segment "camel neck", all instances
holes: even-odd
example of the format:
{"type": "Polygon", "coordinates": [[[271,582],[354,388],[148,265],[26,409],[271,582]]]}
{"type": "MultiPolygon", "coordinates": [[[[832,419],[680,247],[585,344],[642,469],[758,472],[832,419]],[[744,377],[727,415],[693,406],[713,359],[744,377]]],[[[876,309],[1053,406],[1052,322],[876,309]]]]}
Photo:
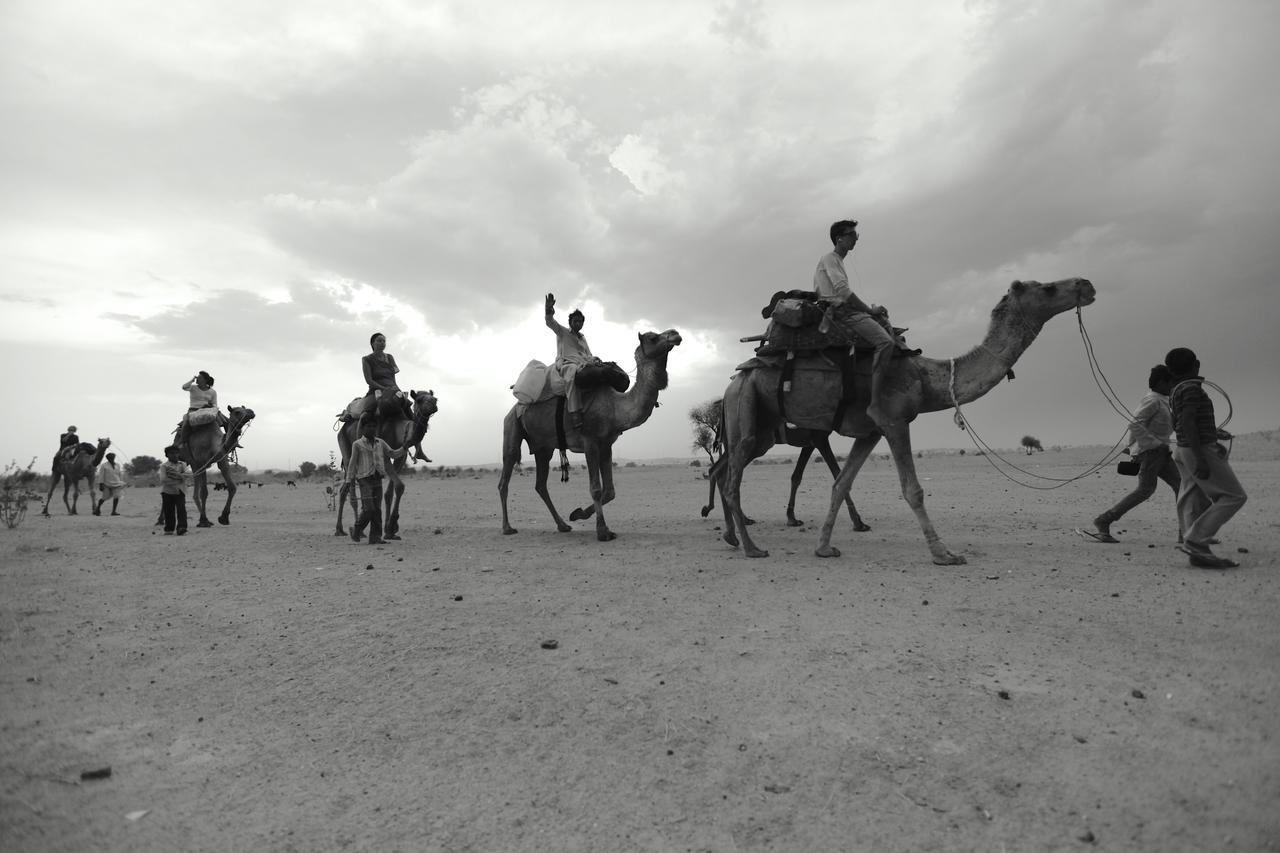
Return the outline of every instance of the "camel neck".
{"type": "Polygon", "coordinates": [[[632,428],[646,422],[657,404],[659,392],[667,386],[666,352],[652,360],[644,358],[641,352],[637,352],[636,362],[637,366],[636,380],[631,389],[620,396],[620,404],[618,408],[618,427],[620,431],[632,428]]]}
{"type": "Polygon", "coordinates": [[[1011,377],[1013,366],[1039,334],[1044,323],[1034,323],[1013,308],[994,316],[982,342],[961,356],[949,360],[919,359],[924,387],[922,412],[950,409],[958,402],[963,405],[982,397],[1007,377],[1011,377]]]}

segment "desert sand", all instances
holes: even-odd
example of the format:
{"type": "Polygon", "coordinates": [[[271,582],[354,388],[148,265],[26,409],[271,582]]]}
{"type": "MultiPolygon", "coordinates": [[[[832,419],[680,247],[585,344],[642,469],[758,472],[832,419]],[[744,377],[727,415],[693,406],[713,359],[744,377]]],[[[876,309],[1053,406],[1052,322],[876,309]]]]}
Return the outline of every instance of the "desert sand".
{"type": "MultiPolygon", "coordinates": [[[[872,532],[856,534],[843,514],[832,541],[845,554],[825,561],[812,554],[831,488],[821,464],[811,467],[797,507],[805,527],[784,526],[788,465],[753,464],[742,495],[767,559],[750,560],[720,541],[721,514],[700,518],[707,482],[688,464],[620,467],[607,516],[617,541],[597,543],[591,522],[557,534],[527,475],[511,483],[512,536],[500,535],[496,472],[408,482],[401,542],[375,547],[336,537],[321,482],[240,490],[229,526],[164,537],[155,525],[158,490],[129,489],[117,517],[34,515],[0,537],[0,847],[7,851],[418,851],[837,851],[1280,850],[1280,457],[1270,439],[1233,458],[1251,501],[1223,532],[1220,550],[1243,564],[1230,571],[1193,570],[1176,550],[1172,495],[1162,490],[1114,526],[1121,545],[1093,544],[1072,533],[1132,485],[1109,469],[1053,491],[1014,485],[975,455],[927,455],[917,462],[934,524],[967,566],[934,567],[890,463],[876,458],[859,477],[855,499],[872,532]]],[[[1082,449],[1010,457],[1039,475],[1072,477],[1097,457],[1082,449]]],[[[563,514],[585,501],[581,457],[569,484],[550,484],[563,514]]]]}

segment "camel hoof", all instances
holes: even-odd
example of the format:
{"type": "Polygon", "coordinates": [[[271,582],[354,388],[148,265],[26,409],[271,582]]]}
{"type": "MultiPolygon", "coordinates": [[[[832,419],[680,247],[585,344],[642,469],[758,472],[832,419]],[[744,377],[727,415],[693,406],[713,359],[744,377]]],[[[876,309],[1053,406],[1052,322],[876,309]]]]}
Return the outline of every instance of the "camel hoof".
{"type": "Polygon", "coordinates": [[[727,532],[721,536],[724,542],[735,548],[739,547],[739,541],[735,534],[727,532]]]}
{"type": "Polygon", "coordinates": [[[744,517],[743,522],[744,525],[753,525],[757,522],[755,520],[750,518],[744,517]]]}
{"type": "Polygon", "coordinates": [[[857,532],[867,532],[871,530],[871,527],[860,520],[858,520],[854,525],[853,530],[857,532]]]}
{"type": "Polygon", "coordinates": [[[205,520],[201,520],[195,525],[199,528],[205,528],[214,527],[211,521],[205,520]]]}
{"type": "Polygon", "coordinates": [[[804,525],[804,522],[795,518],[787,519],[786,526],[791,527],[799,527],[804,525]]]}
{"type": "Polygon", "coordinates": [[[503,535],[512,535],[518,532],[518,529],[508,526],[504,526],[502,530],[503,535]]]}
{"type": "Polygon", "coordinates": [[[340,527],[335,530],[335,536],[343,537],[347,535],[346,531],[340,527]]]}
{"type": "Polygon", "coordinates": [[[827,545],[818,547],[815,551],[816,556],[825,558],[832,557],[841,557],[841,552],[833,546],[827,545]]]}
{"type": "Polygon", "coordinates": [[[217,518],[219,524],[224,525],[224,526],[229,525],[229,516],[222,515],[217,518]]]}
{"type": "Polygon", "coordinates": [[[761,558],[770,556],[767,550],[756,548],[744,551],[747,557],[756,558],[761,558]]]}
{"type": "Polygon", "coordinates": [[[578,521],[588,517],[584,510],[581,508],[576,508],[570,512],[569,517],[571,521],[578,521]]]}
{"type": "Polygon", "coordinates": [[[957,555],[947,551],[944,556],[940,557],[934,556],[933,563],[937,565],[965,565],[967,562],[963,556],[957,555]]]}
{"type": "Polygon", "coordinates": [[[572,532],[573,528],[567,524],[560,524],[556,526],[559,533],[565,533],[572,532]]]}
{"type": "Polygon", "coordinates": [[[701,508],[701,517],[706,518],[709,514],[712,509],[712,506],[705,506],[701,508]]]}
{"type": "Polygon", "coordinates": [[[611,541],[617,538],[615,534],[611,530],[605,529],[597,531],[597,537],[598,541],[611,541]]]}

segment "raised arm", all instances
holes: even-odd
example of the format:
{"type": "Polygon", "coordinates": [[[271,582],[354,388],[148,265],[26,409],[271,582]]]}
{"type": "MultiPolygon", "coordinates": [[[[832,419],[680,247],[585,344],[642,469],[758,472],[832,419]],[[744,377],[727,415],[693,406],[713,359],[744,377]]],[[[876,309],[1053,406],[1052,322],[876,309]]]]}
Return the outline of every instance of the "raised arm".
{"type": "Polygon", "coordinates": [[[545,320],[547,327],[557,334],[558,336],[567,330],[566,328],[557,322],[554,317],[555,309],[555,298],[553,294],[548,293],[545,298],[545,320]]]}

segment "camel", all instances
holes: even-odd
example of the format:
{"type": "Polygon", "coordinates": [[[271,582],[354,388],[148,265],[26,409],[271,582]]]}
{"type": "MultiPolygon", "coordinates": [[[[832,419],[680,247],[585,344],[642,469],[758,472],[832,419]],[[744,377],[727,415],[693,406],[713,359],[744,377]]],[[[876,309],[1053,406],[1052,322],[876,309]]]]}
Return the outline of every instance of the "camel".
{"type": "MultiPolygon", "coordinates": [[[[826,463],[834,479],[839,474],[840,466],[831,447],[829,431],[810,429],[785,429],[786,444],[801,450],[791,476],[791,486],[786,512],[786,525],[790,527],[802,526],[804,522],[796,518],[794,511],[797,494],[806,467],[816,449],[826,463]]],[[[701,510],[701,516],[706,518],[715,507],[715,495],[727,463],[723,455],[711,465],[707,475],[709,486],[709,501],[701,510]]],[[[865,532],[871,530],[858,513],[851,497],[847,495],[845,501],[855,532],[865,532]]],[[[754,520],[744,516],[745,524],[754,524],[754,520]]]]}
{"type": "MultiPolygon", "coordinates": [[[[398,540],[400,505],[405,486],[399,475],[404,468],[408,450],[420,443],[428,430],[430,417],[438,410],[438,401],[430,390],[420,392],[410,390],[409,395],[413,402],[413,419],[405,418],[397,403],[386,408],[379,422],[378,436],[394,450],[405,450],[404,454],[393,457],[393,470],[389,471],[385,494],[384,539],[398,540]]],[[[345,474],[350,458],[351,445],[359,438],[359,420],[345,422],[338,432],[338,443],[344,479],[338,492],[335,536],[347,536],[343,521],[344,506],[349,496],[354,518],[358,518],[358,491],[345,481],[345,474]]]]}
{"type": "Polygon", "coordinates": [[[63,481],[64,489],[63,499],[69,515],[78,515],[76,506],[80,492],[79,481],[85,478],[89,480],[89,490],[92,504],[92,493],[97,469],[112,441],[108,438],[99,438],[96,446],[87,442],[80,443],[74,456],[69,460],[63,458],[61,450],[55,455],[52,466],[52,477],[48,494],[41,515],[49,516],[49,504],[59,480],[63,481]],[[68,500],[68,492],[73,491],[72,497],[68,500]]]}
{"type": "MultiPolygon", "coordinates": [[[[909,425],[919,414],[947,410],[980,398],[996,386],[1033,341],[1049,318],[1095,302],[1095,287],[1085,279],[1074,278],[1048,283],[1015,281],[993,310],[985,340],[965,355],[948,360],[912,356],[895,359],[885,379],[885,405],[889,420],[880,425],[866,415],[869,380],[864,359],[855,383],[855,397],[835,431],[856,439],[833,488],[831,504],[820,533],[817,556],[837,557],[841,555],[829,542],[841,502],[848,496],[857,473],[883,435],[889,443],[904,497],[919,521],[935,565],[965,564],[965,558],[950,551],[936,532],[923,504],[923,493],[913,463],[909,425]]],[[[781,368],[744,366],[732,379],[724,396],[726,465],[721,491],[726,523],[724,541],[736,547],[741,542],[744,553],[752,558],[768,556],[749,537],[740,505],[740,488],[745,465],[772,443],[772,436],[784,416],[779,411],[778,392],[781,368]]],[[[798,399],[796,409],[835,411],[835,399],[798,399]]],[[[813,387],[798,381],[794,387],[803,393],[813,387]]],[[[838,379],[833,393],[840,394],[838,379]]]]}
{"type": "Polygon", "coordinates": [[[229,421],[225,436],[221,426],[216,422],[190,427],[186,440],[177,446],[180,459],[191,466],[193,474],[192,498],[199,515],[197,527],[205,528],[213,526],[206,513],[208,491],[207,468],[216,466],[221,473],[227,496],[223,509],[217,520],[221,525],[229,525],[230,510],[237,488],[233,478],[228,457],[239,445],[239,438],[255,415],[254,410],[241,406],[227,406],[229,421]]]}
{"type": "MultiPolygon", "coordinates": [[[[639,344],[635,352],[636,370],[635,382],[627,392],[620,392],[602,386],[585,394],[581,428],[574,428],[565,420],[563,432],[568,450],[585,454],[592,505],[571,511],[570,520],[578,521],[596,516],[596,536],[599,541],[610,541],[617,538],[605,521],[602,507],[614,498],[612,447],[623,432],[645,423],[658,403],[658,393],[669,384],[666,368],[669,352],[683,340],[674,328],[660,333],[650,332],[638,334],[639,344]]],[[[503,434],[503,466],[498,485],[502,514],[502,532],[507,535],[516,533],[508,518],[508,487],[512,471],[520,461],[522,443],[527,442],[536,462],[535,490],[549,510],[559,532],[568,532],[572,529],[562,518],[553,504],[547,486],[550,460],[558,445],[556,423],[559,398],[553,397],[528,405],[517,403],[505,416],[503,434]]]]}

